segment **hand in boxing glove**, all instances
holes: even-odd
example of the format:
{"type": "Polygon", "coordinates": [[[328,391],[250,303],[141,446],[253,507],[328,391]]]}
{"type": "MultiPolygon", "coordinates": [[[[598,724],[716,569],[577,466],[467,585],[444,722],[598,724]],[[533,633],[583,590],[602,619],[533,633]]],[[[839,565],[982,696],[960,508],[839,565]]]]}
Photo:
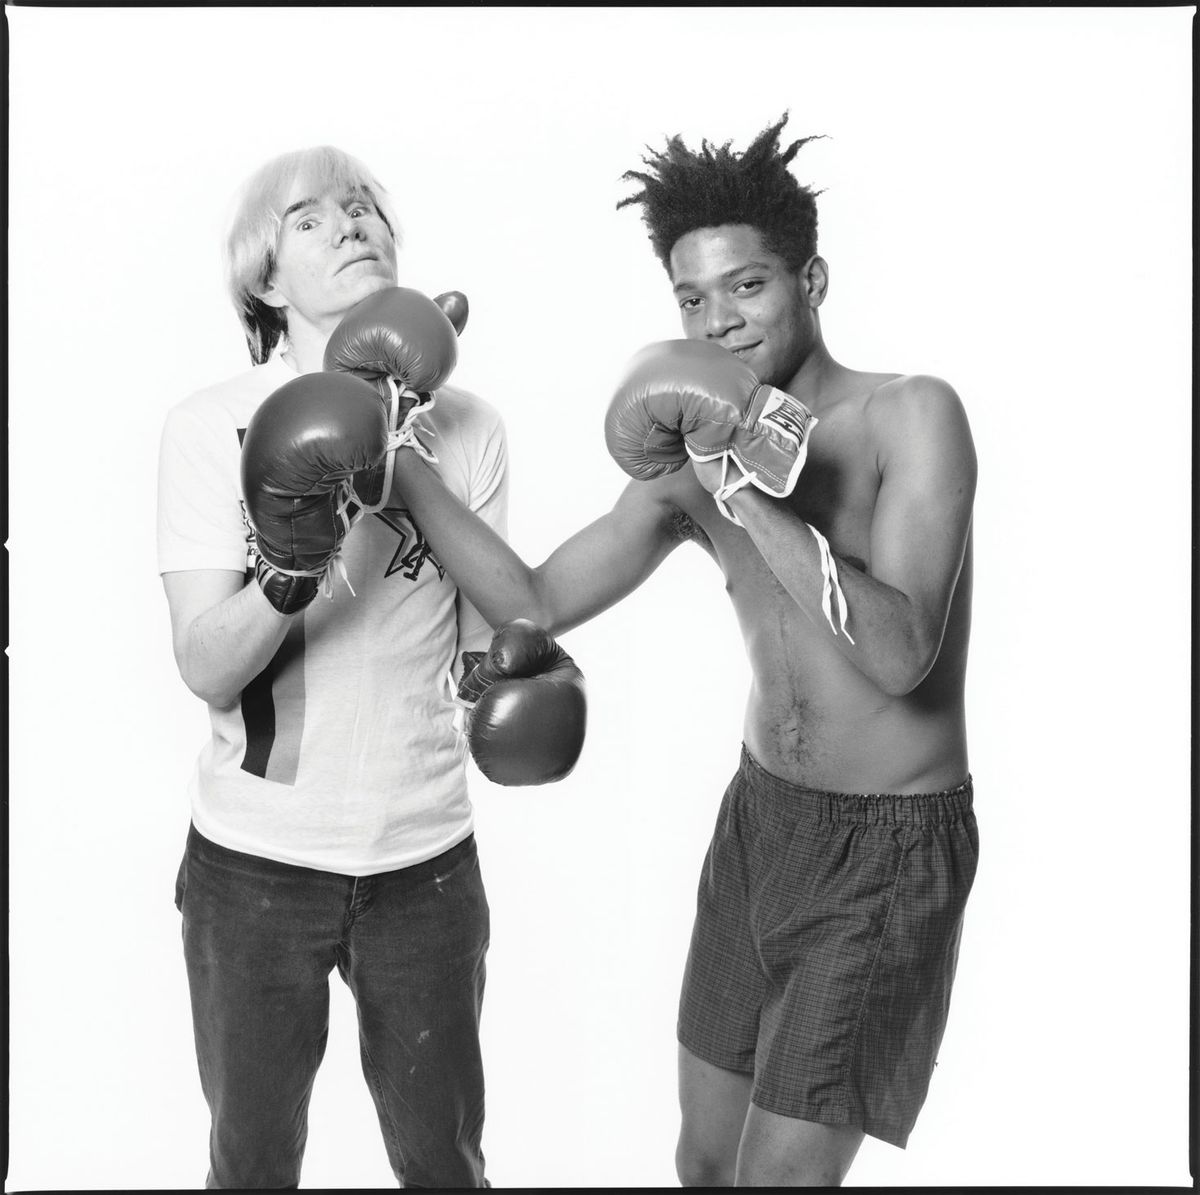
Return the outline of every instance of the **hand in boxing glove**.
{"type": "Polygon", "coordinates": [[[347,510],[351,499],[350,480],[354,474],[375,467],[385,453],[388,437],[386,413],[372,385],[350,374],[321,372],[302,375],[279,388],[260,404],[247,425],[241,452],[242,487],[259,557],[255,576],[271,604],[284,615],[304,608],[314,599],[323,577],[327,581],[352,520],[347,510]]]}
{"type": "Polygon", "coordinates": [[[759,382],[751,369],[726,349],[701,340],[676,340],[652,344],[633,357],[610,405],[605,422],[605,439],[611,455],[635,479],[646,480],[678,470],[690,458],[700,461],[723,460],[723,483],[713,494],[723,514],[738,522],[726,503],[729,496],[748,483],[776,498],[791,494],[806,458],[808,437],[817,420],[799,399],[759,382]],[[730,464],[736,466],[739,474],[728,481],[730,464]]]}
{"type": "Polygon", "coordinates": [[[558,781],[570,773],[580,756],[586,728],[586,698],[584,678],[572,659],[545,630],[526,619],[516,619],[497,628],[487,653],[464,653],[464,660],[471,668],[458,687],[458,699],[473,704],[467,712],[466,727],[470,751],[481,772],[495,784],[530,786],[558,781]]]}
{"type": "Polygon", "coordinates": [[[371,383],[388,406],[389,451],[378,467],[353,479],[358,502],[368,511],[379,510],[389,497],[393,448],[408,445],[433,464],[437,456],[418,437],[419,426],[416,418],[433,406],[432,392],[445,383],[457,363],[457,335],[466,324],[467,300],[460,292],[447,292],[433,301],[414,289],[393,287],[376,292],[353,307],[340,322],[327,343],[324,359],[325,370],[350,372],[371,383]]]}

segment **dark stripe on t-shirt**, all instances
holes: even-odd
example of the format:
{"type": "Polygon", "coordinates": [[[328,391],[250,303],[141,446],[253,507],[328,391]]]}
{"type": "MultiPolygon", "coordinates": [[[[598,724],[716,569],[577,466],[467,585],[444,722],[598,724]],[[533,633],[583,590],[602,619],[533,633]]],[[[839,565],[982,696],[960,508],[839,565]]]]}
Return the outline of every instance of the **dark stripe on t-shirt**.
{"type": "Polygon", "coordinates": [[[272,660],[242,692],[241,707],[246,736],[246,748],[241,766],[246,772],[286,785],[295,784],[305,717],[304,654],[304,622],[302,617],[293,623],[272,660]]]}

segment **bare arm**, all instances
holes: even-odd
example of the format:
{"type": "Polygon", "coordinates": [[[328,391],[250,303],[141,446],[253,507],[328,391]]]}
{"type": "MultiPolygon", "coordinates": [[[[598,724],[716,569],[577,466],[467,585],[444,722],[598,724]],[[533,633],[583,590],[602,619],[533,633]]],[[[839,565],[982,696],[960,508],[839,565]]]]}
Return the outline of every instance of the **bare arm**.
{"type": "Polygon", "coordinates": [[[247,583],[244,575],[231,570],[205,569],[164,573],[162,578],[170,610],[174,653],[183,680],[194,694],[219,709],[232,705],[249,682],[270,662],[298,614],[281,615],[273,608],[256,582],[247,583]]]}
{"type": "Polygon", "coordinates": [[[849,614],[847,626],[854,643],[830,627],[820,605],[823,585],[820,548],[807,525],[784,504],[746,486],[729,502],[773,572],[807,616],[827,631],[838,650],[883,691],[895,697],[910,692],[926,676],[938,656],[969,532],[976,477],[976,456],[961,401],[950,387],[934,378],[912,378],[871,417],[877,440],[881,481],[870,530],[870,563],[866,573],[834,555],[849,614]]]}
{"type": "Polygon", "coordinates": [[[629,482],[611,510],[564,542],[534,571],[535,583],[548,601],[551,628],[559,632],[569,630],[601,613],[636,589],[684,539],[675,531],[678,511],[669,501],[669,486],[674,482],[669,478],[656,482],[629,482]]]}
{"type": "Polygon", "coordinates": [[[634,590],[680,542],[673,532],[673,512],[663,486],[652,483],[630,483],[611,511],[566,540],[540,567],[530,567],[498,534],[445,487],[438,476],[415,453],[402,451],[396,457],[395,476],[412,514],[442,564],[490,625],[497,626],[516,617],[531,619],[555,635],[588,620],[634,590]]]}

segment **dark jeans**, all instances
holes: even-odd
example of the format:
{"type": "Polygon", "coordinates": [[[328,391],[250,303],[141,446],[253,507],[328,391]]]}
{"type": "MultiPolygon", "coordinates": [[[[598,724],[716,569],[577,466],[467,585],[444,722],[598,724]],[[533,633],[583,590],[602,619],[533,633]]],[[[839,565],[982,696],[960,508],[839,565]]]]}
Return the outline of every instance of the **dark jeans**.
{"type": "Polygon", "coordinates": [[[489,914],[473,836],[432,860],[408,868],[359,878],[277,863],[216,845],[191,828],[177,886],[202,1088],[212,1114],[208,1188],[265,1188],[297,1186],[307,1135],[307,1108],[328,1033],[329,975],[335,965],[357,1001],[362,1068],[376,1106],[391,1166],[402,1186],[476,1187],[485,1185],[481,1137],[484,1113],[484,1090],[478,1034],[489,932],[489,914]]]}

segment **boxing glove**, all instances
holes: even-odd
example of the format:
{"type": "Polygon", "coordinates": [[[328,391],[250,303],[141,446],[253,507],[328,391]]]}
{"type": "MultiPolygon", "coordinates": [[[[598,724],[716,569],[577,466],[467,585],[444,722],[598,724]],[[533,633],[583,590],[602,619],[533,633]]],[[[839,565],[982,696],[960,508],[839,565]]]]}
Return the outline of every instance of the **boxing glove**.
{"type": "Polygon", "coordinates": [[[386,413],[373,386],[350,374],[324,372],[305,374],[286,383],[263,401],[249,420],[242,445],[240,466],[243,492],[259,558],[255,577],[273,606],[284,614],[304,608],[315,596],[322,578],[328,578],[352,519],[348,509],[351,500],[350,479],[355,473],[376,467],[386,450],[388,435],[386,413]]]}
{"type": "MultiPolygon", "coordinates": [[[[388,406],[389,450],[408,444],[432,464],[438,462],[435,453],[417,436],[418,431],[432,432],[416,423],[419,415],[433,407],[433,391],[447,381],[457,361],[457,336],[467,319],[467,300],[460,292],[447,292],[433,301],[414,289],[395,287],[378,291],[355,305],[336,327],[327,344],[324,359],[325,370],[350,372],[371,383],[388,406]]],[[[378,467],[353,478],[356,499],[366,511],[380,510],[389,496],[393,458],[390,450],[378,467]]]]}
{"type": "MultiPolygon", "coordinates": [[[[389,397],[388,376],[417,395],[433,391],[446,382],[457,363],[457,334],[455,325],[440,305],[414,289],[393,287],[376,292],[354,306],[339,323],[328,341],[324,358],[324,369],[351,372],[371,382],[385,400],[389,397]]],[[[460,306],[448,298],[454,291],[442,297],[457,312],[460,306]]],[[[465,313],[465,298],[461,306],[465,313]]]]}
{"type": "Polygon", "coordinates": [[[469,305],[465,295],[457,291],[448,291],[436,296],[434,301],[450,320],[457,335],[461,336],[466,324],[469,313],[469,305]]]}
{"type": "Polygon", "coordinates": [[[723,514],[738,522],[725,503],[730,494],[748,483],[778,499],[791,493],[805,461],[809,435],[818,420],[798,399],[769,385],[761,384],[748,366],[724,348],[699,340],[675,340],[649,345],[632,359],[606,414],[605,437],[610,455],[635,479],[646,480],[678,470],[690,458],[705,461],[720,458],[740,471],[714,494],[723,514]]]}
{"type": "Polygon", "coordinates": [[[523,618],[499,626],[487,653],[464,653],[464,660],[471,668],[458,687],[458,698],[468,705],[465,727],[472,756],[483,775],[495,783],[508,786],[533,786],[561,780],[572,771],[581,753],[586,729],[586,696],[584,678],[572,659],[544,629],[523,618]]]}

